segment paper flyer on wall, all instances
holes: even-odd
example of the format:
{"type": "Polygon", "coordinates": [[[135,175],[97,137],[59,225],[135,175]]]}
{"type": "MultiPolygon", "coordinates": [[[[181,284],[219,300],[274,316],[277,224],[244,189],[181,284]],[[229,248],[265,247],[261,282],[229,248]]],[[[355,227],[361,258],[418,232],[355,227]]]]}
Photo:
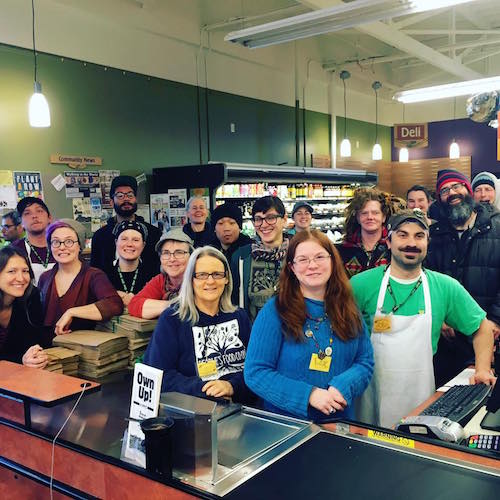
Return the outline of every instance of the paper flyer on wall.
{"type": "Polygon", "coordinates": [[[111,200],[109,196],[111,184],[114,177],[120,176],[120,170],[99,170],[100,184],[101,190],[102,204],[102,208],[112,208],[112,204],[111,200]]]}
{"type": "Polygon", "coordinates": [[[84,224],[91,223],[91,217],[92,219],[91,210],[91,205],[90,198],[73,198],[72,201],[73,218],[79,222],[84,224]]]}
{"type": "Polygon", "coordinates": [[[149,204],[138,204],[137,207],[136,215],[141,216],[144,220],[146,222],[150,223],[150,208],[149,204]]]}
{"type": "Polygon", "coordinates": [[[66,183],[66,198],[100,198],[101,196],[100,179],[98,171],[65,171],[64,175],[66,183]]]}
{"type": "Polygon", "coordinates": [[[13,173],[15,186],[18,200],[30,196],[42,199],[44,199],[41,172],[29,171],[14,171],[13,173]]]}
{"type": "Polygon", "coordinates": [[[15,187],[13,183],[13,175],[12,171],[8,170],[0,170],[0,209],[15,209],[17,205],[17,195],[15,187]]]}
{"type": "Polygon", "coordinates": [[[101,198],[90,198],[90,203],[91,225],[91,230],[93,233],[101,228],[102,222],[101,215],[102,217],[101,198]]]}
{"type": "Polygon", "coordinates": [[[162,232],[166,232],[170,229],[169,218],[169,195],[166,193],[159,194],[150,194],[150,216],[151,224],[159,228],[162,232]]]}
{"type": "Polygon", "coordinates": [[[178,227],[182,227],[187,221],[186,213],[187,195],[187,189],[168,189],[169,203],[169,220],[171,228],[178,227]]]}

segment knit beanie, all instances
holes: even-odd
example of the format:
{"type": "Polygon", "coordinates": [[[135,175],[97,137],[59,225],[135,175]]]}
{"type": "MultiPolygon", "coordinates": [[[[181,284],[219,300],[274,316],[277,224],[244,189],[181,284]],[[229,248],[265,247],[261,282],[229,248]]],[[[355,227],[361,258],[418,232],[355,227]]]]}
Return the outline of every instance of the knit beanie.
{"type": "Polygon", "coordinates": [[[475,176],[472,182],[472,190],[475,190],[477,186],[486,184],[490,186],[494,189],[496,190],[495,180],[494,179],[494,175],[488,172],[481,172],[475,176]]]}
{"type": "Polygon", "coordinates": [[[239,207],[233,203],[227,202],[218,206],[213,210],[211,218],[212,223],[214,228],[218,221],[223,218],[227,217],[235,220],[239,227],[242,228],[242,224],[243,220],[242,217],[242,213],[239,207]]]}
{"type": "Polygon", "coordinates": [[[450,169],[444,169],[439,171],[438,172],[436,186],[436,194],[439,195],[443,185],[449,182],[464,183],[471,196],[472,194],[472,189],[470,181],[465,175],[458,171],[450,169]]]}

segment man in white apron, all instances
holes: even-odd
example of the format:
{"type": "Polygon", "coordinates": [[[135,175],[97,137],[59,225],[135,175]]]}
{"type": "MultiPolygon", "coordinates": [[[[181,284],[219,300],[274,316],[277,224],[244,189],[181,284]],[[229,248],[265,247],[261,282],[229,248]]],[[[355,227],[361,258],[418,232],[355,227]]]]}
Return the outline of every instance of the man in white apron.
{"type": "Polygon", "coordinates": [[[47,245],[46,238],[46,230],[52,219],[48,208],[44,201],[35,197],[25,197],[18,202],[17,211],[21,218],[21,222],[26,232],[26,237],[13,242],[12,246],[16,247],[21,253],[27,257],[29,261],[34,274],[34,281],[36,286],[42,273],[50,269],[55,265],[55,261],[47,245]]]}
{"type": "Polygon", "coordinates": [[[404,210],[391,218],[388,224],[391,264],[385,268],[380,267],[359,274],[351,279],[354,293],[361,311],[371,330],[371,339],[374,351],[375,367],[372,381],[361,398],[358,417],[361,421],[390,428],[434,393],[433,355],[436,350],[443,321],[468,335],[474,335],[473,342],[476,361],[476,370],[471,382],[490,384],[495,381],[490,369],[493,346],[492,324],[486,319],[486,314],[462,286],[454,279],[442,274],[422,269],[422,263],[426,256],[429,236],[427,219],[421,210],[404,210]]]}

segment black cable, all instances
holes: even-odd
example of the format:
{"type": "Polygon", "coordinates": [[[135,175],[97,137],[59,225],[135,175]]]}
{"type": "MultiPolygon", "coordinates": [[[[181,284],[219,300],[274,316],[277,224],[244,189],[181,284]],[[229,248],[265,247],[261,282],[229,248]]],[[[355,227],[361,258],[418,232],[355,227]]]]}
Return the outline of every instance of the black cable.
{"type": "Polygon", "coordinates": [[[34,0],[32,0],[32,36],[33,46],[34,66],[34,80],[36,83],[37,79],[37,60],[36,55],[35,34],[35,17],[34,0]]]}

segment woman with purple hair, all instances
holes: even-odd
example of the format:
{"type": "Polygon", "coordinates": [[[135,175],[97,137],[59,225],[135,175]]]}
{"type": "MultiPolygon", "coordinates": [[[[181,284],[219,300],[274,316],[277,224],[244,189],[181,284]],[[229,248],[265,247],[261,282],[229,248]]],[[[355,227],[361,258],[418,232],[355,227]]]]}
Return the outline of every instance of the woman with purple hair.
{"type": "Polygon", "coordinates": [[[91,267],[80,259],[80,254],[85,242],[85,229],[79,222],[69,219],[61,219],[51,224],[47,229],[47,243],[56,261],[54,268],[42,274],[39,283],[45,317],[44,324],[53,327],[56,335],[68,333],[72,330],[93,329],[97,321],[107,321],[113,316],[121,314],[123,309],[123,302],[103,271],[96,268],[91,267]]]}

